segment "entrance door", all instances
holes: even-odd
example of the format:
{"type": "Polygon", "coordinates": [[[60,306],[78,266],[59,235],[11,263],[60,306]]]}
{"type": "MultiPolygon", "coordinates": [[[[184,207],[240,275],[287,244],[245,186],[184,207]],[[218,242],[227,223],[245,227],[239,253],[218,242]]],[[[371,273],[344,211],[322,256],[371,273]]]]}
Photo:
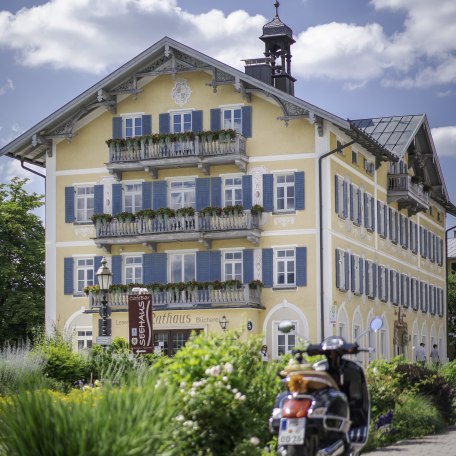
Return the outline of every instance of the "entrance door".
{"type": "Polygon", "coordinates": [[[177,329],[173,330],[164,330],[154,331],[154,345],[156,353],[161,353],[167,356],[174,356],[180,348],[184,346],[189,338],[192,331],[196,332],[197,334],[203,331],[203,329],[177,329]]]}

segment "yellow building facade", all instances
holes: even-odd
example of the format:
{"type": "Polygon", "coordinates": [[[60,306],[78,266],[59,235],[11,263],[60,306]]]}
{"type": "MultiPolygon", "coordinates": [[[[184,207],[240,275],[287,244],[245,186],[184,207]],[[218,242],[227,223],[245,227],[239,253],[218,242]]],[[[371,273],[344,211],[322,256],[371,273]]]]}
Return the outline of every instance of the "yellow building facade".
{"type": "Polygon", "coordinates": [[[366,331],[373,316],[381,316],[385,324],[378,334],[366,333],[359,342],[377,349],[359,361],[402,355],[413,360],[413,347],[424,341],[428,349],[435,342],[446,357],[445,214],[456,210],[448,199],[425,115],[346,121],[293,96],[294,80],[286,67],[292,32],[283,24],[272,21],[263,30],[267,58],[247,61],[245,74],[166,37],[5,147],[1,153],[46,167],[46,321],[49,328],[56,325],[74,337],[75,347],[84,348],[96,342],[99,331],[100,295],[95,274],[104,256],[113,274],[109,295],[111,337],[128,337],[127,295],[133,287],[147,288],[152,295],[154,347],[172,356],[193,331],[222,332],[221,322],[230,330],[262,335],[273,359],[290,350],[298,335],[313,341],[338,333],[351,341],[366,331]],[[285,318],[295,322],[295,331],[286,335],[278,332],[278,323],[285,318]],[[282,55],[271,43],[281,37],[282,55]],[[285,56],[281,68],[270,62],[285,56]]]}

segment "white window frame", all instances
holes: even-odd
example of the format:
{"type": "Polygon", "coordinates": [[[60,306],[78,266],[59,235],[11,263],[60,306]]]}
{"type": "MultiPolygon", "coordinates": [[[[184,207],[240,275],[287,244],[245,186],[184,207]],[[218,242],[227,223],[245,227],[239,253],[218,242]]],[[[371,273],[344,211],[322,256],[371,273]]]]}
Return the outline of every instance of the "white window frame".
{"type": "Polygon", "coordinates": [[[397,281],[398,277],[397,275],[397,271],[395,270],[390,269],[389,271],[390,279],[392,275],[392,281],[390,280],[391,286],[392,284],[392,289],[389,290],[390,301],[395,304],[399,304],[399,297],[397,291],[398,290],[397,285],[397,281]]]}
{"type": "Polygon", "coordinates": [[[229,280],[238,279],[242,284],[243,278],[243,250],[230,250],[228,251],[223,251],[222,253],[223,269],[222,267],[223,275],[223,280],[229,280]],[[236,266],[240,266],[240,273],[238,274],[232,272],[236,270],[236,266]],[[231,267],[231,273],[227,275],[227,266],[231,267]]]}
{"type": "Polygon", "coordinates": [[[381,295],[379,295],[379,299],[382,301],[386,302],[386,288],[389,284],[388,283],[388,278],[386,272],[386,267],[383,265],[378,265],[377,272],[378,270],[378,281],[377,288],[380,289],[380,280],[381,282],[381,295]]]}
{"type": "Polygon", "coordinates": [[[188,131],[192,131],[193,127],[193,110],[180,110],[176,111],[169,111],[170,119],[170,129],[171,133],[180,133],[188,131]],[[180,131],[176,131],[175,124],[175,116],[180,118],[179,124],[180,126],[180,131]],[[186,123],[184,118],[186,115],[190,115],[190,123],[189,128],[184,127],[186,123]]]}
{"type": "MultiPolygon", "coordinates": [[[[374,262],[368,259],[367,266],[365,273],[368,274],[368,279],[369,277],[368,284],[368,290],[366,290],[366,295],[370,298],[374,299],[374,262]]],[[[378,282],[377,284],[377,289],[378,287],[378,282]]]]}
{"type": "Polygon", "coordinates": [[[91,222],[91,218],[94,213],[94,184],[90,185],[74,185],[74,196],[75,200],[74,204],[75,210],[75,221],[78,223],[91,222]],[[78,204],[79,200],[83,202],[83,208],[81,209],[78,208],[78,204]],[[77,192],[85,190],[85,193],[80,194],[77,192]],[[91,209],[89,206],[89,202],[91,199],[91,209]],[[87,191],[91,191],[91,193],[87,193],[87,191]]]}
{"type": "Polygon", "coordinates": [[[242,134],[242,106],[236,105],[237,106],[222,107],[221,110],[222,129],[231,129],[236,131],[237,133],[242,134]],[[235,116],[236,111],[239,111],[239,117],[235,116]],[[226,114],[229,114],[230,120],[226,119],[226,114]],[[236,123],[236,119],[238,119],[238,123],[236,123]]]}
{"type": "MultiPolygon", "coordinates": [[[[408,276],[404,274],[403,276],[404,278],[403,282],[403,286],[401,286],[401,290],[402,304],[404,308],[408,308],[410,303],[409,302],[409,297],[410,293],[409,288],[407,285],[407,280],[408,276]]],[[[410,284],[410,280],[409,278],[409,282],[410,284]]]]}
{"type": "Polygon", "coordinates": [[[91,327],[76,327],[75,329],[77,350],[79,351],[83,351],[88,350],[92,347],[93,339],[93,331],[91,327]],[[82,342],[83,347],[80,347],[80,342],[82,342]]]}
{"type": "MultiPolygon", "coordinates": [[[[360,265],[360,261],[363,261],[361,257],[355,255],[354,258],[354,291],[353,291],[355,295],[360,295],[361,293],[361,288],[360,265]]],[[[351,274],[351,269],[350,272],[351,274]]]]}
{"type": "Polygon", "coordinates": [[[134,213],[142,209],[142,183],[136,181],[134,182],[124,182],[122,186],[123,208],[125,212],[129,212],[134,213]],[[131,203],[130,201],[127,205],[127,199],[131,199],[131,203]]]}
{"type": "Polygon", "coordinates": [[[169,207],[174,210],[185,207],[191,207],[195,208],[196,204],[196,182],[194,178],[186,178],[184,179],[178,179],[169,181],[168,186],[168,195],[169,207]],[[173,200],[173,194],[180,194],[181,198],[181,202],[177,202],[173,200]],[[186,187],[182,186],[181,188],[172,188],[178,184],[182,185],[185,183],[191,183],[191,187],[186,187]]]}
{"type": "Polygon", "coordinates": [[[337,192],[338,200],[336,206],[339,209],[337,213],[339,217],[344,218],[345,218],[344,209],[346,202],[346,198],[349,198],[348,197],[347,193],[349,192],[344,191],[344,183],[345,181],[343,177],[339,175],[337,175],[338,179],[337,180],[337,192]]]}
{"type": "MultiPolygon", "coordinates": [[[[346,283],[345,267],[346,269],[345,260],[346,258],[344,250],[338,249],[339,253],[339,259],[337,267],[338,267],[339,283],[339,287],[337,288],[341,291],[347,291],[350,287],[350,283],[346,283]]],[[[351,266],[349,263],[348,268],[350,271],[351,266]]],[[[348,258],[350,259],[350,255],[348,258]]]]}
{"type": "Polygon", "coordinates": [[[243,201],[242,198],[243,194],[242,187],[242,176],[227,176],[222,178],[223,186],[223,191],[222,200],[223,206],[235,205],[238,204],[242,205],[243,201]],[[239,193],[240,197],[238,198],[236,197],[236,193],[239,193]],[[227,193],[231,194],[227,197],[227,193]]]}
{"type": "MultiPolygon", "coordinates": [[[[373,231],[372,207],[373,203],[373,197],[369,193],[365,192],[366,198],[366,204],[362,206],[364,206],[364,210],[366,213],[366,209],[367,211],[367,224],[365,224],[365,228],[369,231],[373,231]]],[[[366,222],[366,218],[364,217],[364,222],[365,220],[366,222]]],[[[364,212],[364,216],[365,216],[366,215],[364,212]]]]}
{"type": "Polygon", "coordinates": [[[78,257],[74,258],[74,283],[75,285],[74,290],[74,294],[82,295],[84,287],[89,286],[93,286],[95,283],[95,279],[94,262],[95,260],[93,256],[89,256],[85,257],[78,257]],[[81,272],[83,276],[80,281],[79,274],[81,272]],[[92,264],[86,264],[89,260],[92,264]]]}
{"type": "Polygon", "coordinates": [[[285,288],[296,287],[296,248],[292,247],[274,248],[274,287],[279,288],[285,288]],[[293,272],[294,282],[288,282],[287,278],[288,272],[288,265],[292,262],[293,264],[293,272]],[[279,283],[278,279],[280,266],[282,263],[284,266],[284,283],[279,283]],[[294,254],[291,256],[278,257],[280,253],[286,253],[291,252],[294,254]]]}
{"type": "Polygon", "coordinates": [[[192,251],[193,252],[172,253],[168,253],[168,278],[169,278],[168,282],[173,283],[184,282],[191,281],[196,279],[196,252],[192,251]],[[185,275],[185,270],[186,258],[192,256],[193,258],[193,276],[186,278],[185,275]],[[173,277],[173,272],[172,270],[173,262],[179,259],[180,261],[181,275],[178,281],[174,279],[178,279],[173,277]]]}
{"type": "Polygon", "coordinates": [[[380,201],[379,207],[380,209],[379,214],[379,218],[377,222],[377,225],[379,236],[383,238],[386,238],[387,234],[385,231],[385,219],[387,210],[385,214],[385,204],[381,202],[380,201]]]}
{"type": "Polygon", "coordinates": [[[143,256],[138,254],[134,255],[124,255],[123,260],[124,284],[128,285],[130,283],[143,283],[143,256]]]}
{"type": "Polygon", "coordinates": [[[274,173],[274,212],[281,213],[286,213],[295,212],[296,202],[295,177],[295,172],[284,172],[282,173],[274,173]],[[284,197],[283,195],[284,208],[280,209],[278,207],[279,195],[278,197],[279,189],[284,189],[284,197]],[[292,208],[288,208],[288,199],[292,199],[293,201],[292,208]],[[293,195],[289,197],[288,192],[292,188],[293,195]],[[278,182],[279,178],[285,178],[285,182],[278,182]],[[291,177],[293,180],[293,182],[287,182],[287,178],[291,177]]]}
{"type": "Polygon", "coordinates": [[[131,138],[135,137],[142,136],[143,132],[142,131],[142,120],[143,114],[126,114],[122,115],[122,138],[131,138]],[[132,125],[127,127],[127,122],[132,121],[132,125]],[[130,135],[127,134],[127,129],[129,129],[132,134],[130,135]]]}
{"type": "Polygon", "coordinates": [[[352,184],[353,204],[353,212],[351,215],[351,219],[355,225],[360,225],[362,220],[361,218],[362,212],[360,213],[360,206],[362,206],[362,204],[360,204],[361,192],[359,188],[359,187],[354,184],[352,184]]]}
{"type": "Polygon", "coordinates": [[[298,321],[292,320],[291,322],[293,326],[292,330],[286,334],[279,331],[278,328],[279,322],[273,322],[274,334],[273,359],[277,359],[281,356],[290,353],[293,348],[296,344],[298,331],[297,332],[298,325],[298,321]],[[280,345],[284,347],[284,353],[279,353],[279,349],[280,345]],[[284,343],[279,345],[279,338],[283,338],[284,343]]]}
{"type": "Polygon", "coordinates": [[[388,360],[388,349],[387,332],[384,328],[379,330],[380,348],[380,358],[384,360],[388,360]]]}

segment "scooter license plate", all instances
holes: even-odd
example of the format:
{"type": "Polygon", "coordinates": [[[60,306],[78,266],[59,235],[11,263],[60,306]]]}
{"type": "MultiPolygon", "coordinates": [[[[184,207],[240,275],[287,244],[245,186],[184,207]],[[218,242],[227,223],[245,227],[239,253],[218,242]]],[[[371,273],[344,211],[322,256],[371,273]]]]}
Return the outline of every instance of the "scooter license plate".
{"type": "Polygon", "coordinates": [[[282,418],[280,422],[278,441],[278,445],[300,445],[304,443],[305,431],[306,418],[282,418]]]}

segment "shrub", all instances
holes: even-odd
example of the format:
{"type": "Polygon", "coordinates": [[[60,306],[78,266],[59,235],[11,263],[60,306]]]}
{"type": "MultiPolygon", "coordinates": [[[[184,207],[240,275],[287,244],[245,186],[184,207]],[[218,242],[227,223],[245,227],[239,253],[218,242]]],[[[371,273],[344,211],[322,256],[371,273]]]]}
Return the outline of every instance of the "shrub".
{"type": "Polygon", "coordinates": [[[228,331],[221,335],[214,334],[193,336],[163,371],[164,378],[180,385],[181,407],[175,438],[181,439],[183,446],[182,455],[212,454],[220,456],[236,454],[256,454],[256,438],[261,448],[270,439],[268,420],[275,397],[280,388],[279,379],[276,374],[279,366],[273,362],[263,363],[258,355],[261,344],[260,338],[252,337],[241,341],[239,334],[228,331]]]}

